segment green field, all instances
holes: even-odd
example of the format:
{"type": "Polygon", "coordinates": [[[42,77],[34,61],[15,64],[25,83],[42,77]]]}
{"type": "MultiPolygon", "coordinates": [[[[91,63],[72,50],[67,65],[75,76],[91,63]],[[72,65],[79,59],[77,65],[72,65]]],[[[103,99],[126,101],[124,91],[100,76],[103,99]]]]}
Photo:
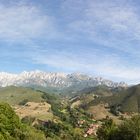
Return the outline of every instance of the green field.
{"type": "Polygon", "coordinates": [[[18,104],[24,100],[26,100],[34,102],[41,102],[43,100],[42,97],[42,93],[38,91],[33,90],[29,88],[20,87],[10,86],[9,87],[1,88],[0,91],[0,102],[5,102],[11,104],[9,105],[14,105],[18,104]]]}

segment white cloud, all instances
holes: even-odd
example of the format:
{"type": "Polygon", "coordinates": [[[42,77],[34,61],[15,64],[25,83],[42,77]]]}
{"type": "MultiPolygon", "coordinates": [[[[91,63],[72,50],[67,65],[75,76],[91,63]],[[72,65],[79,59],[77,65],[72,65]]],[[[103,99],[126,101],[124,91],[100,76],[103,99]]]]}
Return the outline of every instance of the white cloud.
{"type": "MultiPolygon", "coordinates": [[[[127,37],[131,37],[131,39],[140,39],[136,37],[140,34],[140,26],[140,17],[137,11],[136,7],[126,3],[126,5],[120,5],[115,3],[115,1],[104,2],[102,3],[98,1],[92,3],[90,3],[89,9],[86,10],[86,15],[88,19],[89,20],[93,23],[93,27],[95,24],[98,31],[98,28],[100,31],[101,27],[103,30],[108,30],[108,32],[112,32],[111,35],[117,35],[118,33],[123,33],[123,36],[127,37]],[[102,28],[106,28],[108,29],[104,29],[102,28]],[[132,34],[127,34],[130,33],[132,34]]],[[[118,34],[120,35],[122,34],[118,34]]],[[[120,2],[121,4],[121,1],[120,2]]]]}
{"type": "MultiPolygon", "coordinates": [[[[120,50],[128,53],[140,55],[140,53],[136,50],[139,49],[139,45],[133,45],[133,41],[137,41],[140,45],[140,17],[139,12],[137,7],[125,0],[113,0],[115,1],[109,0],[102,1],[95,0],[93,1],[89,0],[85,2],[82,1],[82,0],[78,0],[85,5],[85,8],[83,8],[83,12],[81,14],[80,18],[75,19],[71,21],[68,26],[73,33],[75,30],[75,34],[82,33],[86,35],[86,37],[95,42],[104,46],[116,49],[116,50],[120,50]]],[[[66,2],[70,4],[70,0],[66,0],[66,2]]],[[[73,14],[73,16],[77,16],[74,13],[73,14]]],[[[77,7],[80,5],[76,5],[77,7]]],[[[74,6],[74,1],[73,4],[74,6]]]]}
{"type": "Polygon", "coordinates": [[[14,40],[19,41],[17,40],[31,39],[38,38],[45,35],[47,36],[51,31],[53,27],[52,26],[53,23],[51,23],[51,17],[48,16],[44,14],[43,13],[40,9],[33,5],[21,4],[13,5],[8,6],[0,4],[0,39],[3,40],[14,40]]]}

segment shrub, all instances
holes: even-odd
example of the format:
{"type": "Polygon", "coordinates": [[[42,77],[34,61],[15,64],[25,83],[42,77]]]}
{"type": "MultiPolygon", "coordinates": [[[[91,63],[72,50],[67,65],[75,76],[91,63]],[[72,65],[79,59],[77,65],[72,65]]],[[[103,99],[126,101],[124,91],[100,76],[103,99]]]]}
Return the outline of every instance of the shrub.
{"type": "Polygon", "coordinates": [[[38,131],[33,128],[26,125],[22,123],[21,122],[19,118],[15,113],[13,110],[8,104],[4,103],[0,103],[0,140],[39,140],[37,139],[45,140],[44,134],[39,131],[38,131]]]}
{"type": "Polygon", "coordinates": [[[97,133],[98,135],[99,140],[140,140],[140,116],[138,115],[139,116],[135,116],[130,119],[125,120],[124,123],[117,127],[113,122],[113,121],[110,120],[105,122],[105,124],[99,129],[97,133]]]}

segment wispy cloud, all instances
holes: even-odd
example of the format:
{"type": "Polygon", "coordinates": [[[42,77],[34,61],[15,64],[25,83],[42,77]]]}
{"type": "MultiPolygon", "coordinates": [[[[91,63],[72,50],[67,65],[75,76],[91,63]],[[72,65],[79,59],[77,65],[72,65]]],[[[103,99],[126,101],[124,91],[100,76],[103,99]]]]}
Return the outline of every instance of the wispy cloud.
{"type": "Polygon", "coordinates": [[[49,34],[51,35],[52,25],[54,23],[51,23],[51,17],[50,17],[43,13],[40,9],[33,5],[23,4],[19,3],[21,4],[9,5],[0,4],[0,39],[2,40],[6,40],[10,41],[14,40],[18,41],[19,40],[28,40],[42,37],[49,34]]]}
{"type": "MultiPolygon", "coordinates": [[[[103,46],[109,47],[130,53],[137,53],[139,52],[135,50],[140,47],[136,43],[132,48],[131,44],[132,46],[135,40],[136,41],[140,43],[140,18],[137,6],[125,0],[120,1],[120,0],[116,1],[108,0],[101,2],[97,0],[93,1],[89,0],[86,2],[81,1],[83,0],[79,0],[83,5],[87,6],[83,9],[82,16],[78,16],[81,18],[72,21],[68,26],[77,33],[80,32],[87,35],[89,39],[100,44],[105,45],[103,46]]],[[[70,4],[70,0],[66,1],[70,4]]]]}

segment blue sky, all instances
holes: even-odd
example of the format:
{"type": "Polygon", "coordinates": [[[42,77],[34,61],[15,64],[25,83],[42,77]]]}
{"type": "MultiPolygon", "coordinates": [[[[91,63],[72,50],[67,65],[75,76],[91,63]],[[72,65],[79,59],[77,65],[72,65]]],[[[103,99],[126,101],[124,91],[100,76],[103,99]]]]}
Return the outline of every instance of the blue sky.
{"type": "Polygon", "coordinates": [[[140,83],[140,2],[137,0],[0,0],[0,71],[4,71],[14,73],[18,73],[23,71],[38,70],[57,72],[67,72],[65,73],[79,72],[89,74],[95,76],[99,76],[116,81],[125,81],[129,83],[140,83]]]}

